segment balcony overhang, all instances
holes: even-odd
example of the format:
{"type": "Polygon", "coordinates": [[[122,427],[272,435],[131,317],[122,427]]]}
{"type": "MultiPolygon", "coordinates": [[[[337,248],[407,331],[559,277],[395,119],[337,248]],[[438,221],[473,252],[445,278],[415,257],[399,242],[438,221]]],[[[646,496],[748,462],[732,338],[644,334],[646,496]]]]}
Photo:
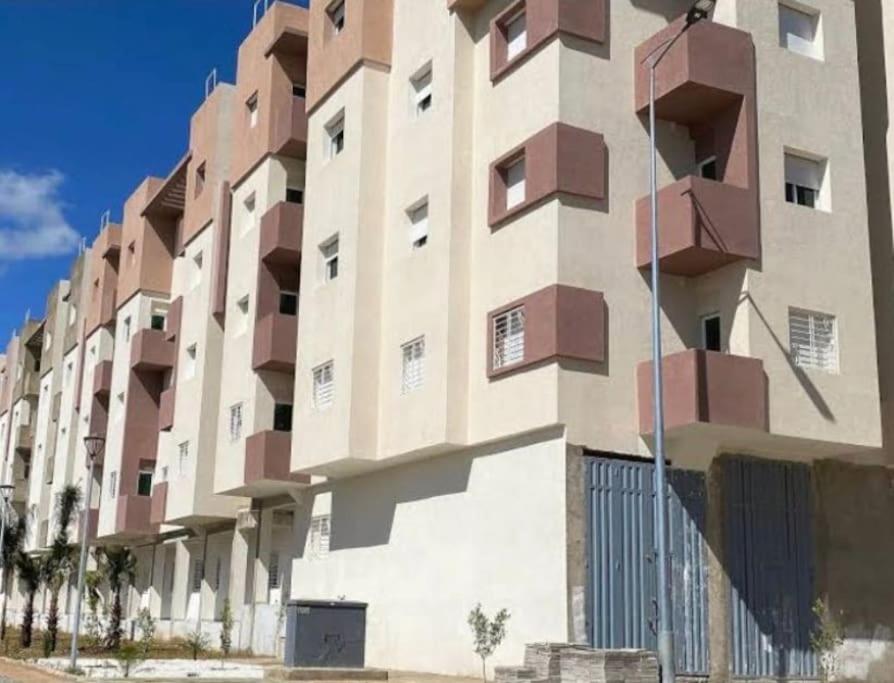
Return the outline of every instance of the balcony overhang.
{"type": "MultiPolygon", "coordinates": [[[[702,21],[685,30],[673,44],[656,68],[655,108],[657,118],[688,125],[712,119],[716,114],[755,90],[755,55],[753,42],[749,33],[709,21],[702,21]]],[[[684,27],[682,17],[640,45],[635,52],[635,107],[638,114],[648,114],[649,100],[649,77],[648,56],[656,53],[684,27]]]]}
{"type": "Polygon", "coordinates": [[[161,392],[159,402],[158,427],[159,431],[169,431],[173,428],[175,401],[175,386],[172,386],[161,392]]]}
{"type": "Polygon", "coordinates": [[[298,322],[297,317],[278,313],[271,313],[256,322],[254,332],[252,366],[254,370],[271,370],[281,372],[294,372],[297,349],[297,330],[298,322]]]}
{"type": "Polygon", "coordinates": [[[302,205],[283,201],[276,204],[262,216],[260,223],[260,245],[259,254],[261,259],[268,263],[287,265],[296,265],[300,263],[303,228],[303,217],[304,213],[302,205]]]}
{"type": "Polygon", "coordinates": [[[134,336],[131,343],[131,366],[132,370],[156,372],[164,371],[173,368],[175,357],[175,345],[171,342],[166,340],[164,331],[147,328],[139,331],[134,336]]]}
{"type": "Polygon", "coordinates": [[[149,521],[151,525],[159,525],[165,523],[166,510],[169,482],[160,482],[153,487],[150,506],[150,514],[149,521]]]}
{"type": "MultiPolygon", "coordinates": [[[[743,429],[758,432],[768,432],[768,419],[767,378],[760,359],[732,355],[702,350],[687,350],[663,357],[662,365],[664,390],[665,426],[669,434],[691,427],[705,425],[743,429]]],[[[652,362],[643,362],[637,368],[638,401],[640,433],[646,435],[654,432],[653,410],[652,362]]]]}
{"type": "Polygon", "coordinates": [[[247,438],[245,443],[244,484],[226,493],[230,495],[260,498],[283,494],[311,483],[311,478],[308,474],[290,473],[291,445],[292,432],[287,432],[270,430],[256,433],[247,438]]]}
{"type": "MultiPolygon", "coordinates": [[[[659,238],[659,261],[661,272],[683,276],[698,276],[739,260],[756,260],[760,258],[759,209],[756,194],[752,191],[728,184],[693,176],[689,176],[660,190],[658,194],[659,238]]],[[[651,265],[651,218],[649,196],[639,199],[636,207],[637,267],[642,268],[651,265]]]]}
{"type": "Polygon", "coordinates": [[[154,215],[173,218],[182,214],[184,210],[187,184],[187,170],[192,154],[188,151],[145,204],[141,216],[145,217],[154,215]]]}
{"type": "Polygon", "coordinates": [[[270,146],[273,154],[299,158],[306,157],[308,130],[308,125],[305,98],[287,93],[282,100],[273,103],[271,115],[270,146]]]}
{"type": "Polygon", "coordinates": [[[110,359],[97,364],[94,371],[93,386],[93,397],[106,397],[110,395],[112,380],[113,363],[110,359]]]}
{"type": "Polygon", "coordinates": [[[99,254],[101,258],[106,259],[113,257],[117,257],[120,252],[122,235],[122,230],[121,225],[109,223],[103,229],[95,241],[94,248],[99,254]]]}
{"type": "Polygon", "coordinates": [[[150,515],[152,498],[148,496],[128,495],[120,495],[117,500],[117,511],[115,529],[115,534],[120,538],[134,538],[151,536],[157,533],[157,525],[153,525],[150,520],[150,515]]]}

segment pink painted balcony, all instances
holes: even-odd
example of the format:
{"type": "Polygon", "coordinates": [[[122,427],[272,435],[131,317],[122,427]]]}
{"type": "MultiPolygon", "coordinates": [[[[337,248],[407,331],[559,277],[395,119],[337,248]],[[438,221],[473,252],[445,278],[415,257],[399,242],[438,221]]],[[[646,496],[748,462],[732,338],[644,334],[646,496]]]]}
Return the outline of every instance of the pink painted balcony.
{"type": "Polygon", "coordinates": [[[287,93],[281,101],[273,103],[270,134],[271,138],[271,148],[274,154],[302,158],[306,156],[308,129],[305,99],[287,93]]]}
{"type": "MultiPolygon", "coordinates": [[[[754,93],[755,84],[754,47],[750,33],[709,21],[703,21],[692,26],[672,45],[656,69],[656,117],[688,125],[708,120],[743,96],[754,93]]],[[[680,30],[682,18],[644,42],[635,50],[635,107],[638,114],[648,113],[649,97],[649,71],[645,58],[680,30]]]]}
{"type": "Polygon", "coordinates": [[[132,339],[131,350],[131,368],[135,370],[148,371],[164,371],[173,367],[175,358],[175,345],[165,339],[165,331],[146,328],[136,333],[132,339]]]}
{"type": "Polygon", "coordinates": [[[182,317],[182,306],[183,302],[182,295],[173,300],[169,309],[165,327],[165,339],[170,342],[175,341],[180,329],[182,317]]]}
{"type": "Polygon", "coordinates": [[[158,427],[159,431],[169,431],[173,428],[175,401],[175,387],[171,386],[160,393],[159,406],[158,427]]]}
{"type": "Polygon", "coordinates": [[[244,481],[246,487],[259,487],[265,485],[274,485],[278,483],[295,484],[310,484],[310,479],[308,475],[292,475],[290,471],[291,443],[292,433],[283,431],[271,431],[257,432],[246,439],[245,452],[244,481]]]}
{"type": "Polygon", "coordinates": [[[289,202],[279,202],[264,214],[260,223],[260,257],[264,262],[286,265],[296,265],[300,262],[303,227],[303,205],[289,202]]]}
{"type": "Polygon", "coordinates": [[[111,390],[113,363],[110,359],[97,364],[94,371],[93,392],[94,397],[108,396],[111,390]]]}
{"type": "MultiPolygon", "coordinates": [[[[694,349],[666,356],[663,360],[665,426],[668,431],[696,424],[707,424],[763,431],[768,431],[767,382],[762,360],[694,349]]],[[[640,433],[650,434],[654,431],[653,410],[652,362],[644,362],[637,367],[638,401],[640,433]]]]}
{"type": "Polygon", "coordinates": [[[115,534],[125,537],[135,537],[155,534],[158,525],[153,525],[150,520],[150,515],[152,499],[150,496],[122,495],[117,498],[117,510],[115,534]]]}
{"type": "Polygon", "coordinates": [[[97,249],[102,258],[108,258],[112,256],[117,256],[120,251],[121,245],[122,229],[120,225],[110,223],[105,227],[97,238],[94,249],[97,249]]]}
{"type": "MultiPolygon", "coordinates": [[[[658,196],[659,228],[659,259],[661,271],[673,275],[698,276],[738,260],[754,260],[760,258],[760,230],[756,196],[752,191],[724,183],[693,176],[689,176],[660,190],[658,196]]],[[[642,268],[651,265],[651,218],[649,197],[643,197],[636,204],[637,267],[642,268]]]]}
{"type": "Polygon", "coordinates": [[[282,372],[294,372],[297,348],[297,317],[276,312],[267,315],[256,323],[254,333],[252,366],[254,370],[272,370],[282,372]]]}
{"type": "Polygon", "coordinates": [[[169,485],[169,482],[162,482],[155,485],[152,490],[150,510],[150,524],[157,525],[164,523],[165,519],[167,498],[169,485]]]}

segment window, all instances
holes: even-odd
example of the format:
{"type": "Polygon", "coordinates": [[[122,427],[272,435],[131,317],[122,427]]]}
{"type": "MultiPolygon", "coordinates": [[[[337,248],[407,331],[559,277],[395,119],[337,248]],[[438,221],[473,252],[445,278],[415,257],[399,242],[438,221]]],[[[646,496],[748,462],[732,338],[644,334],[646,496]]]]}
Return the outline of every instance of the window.
{"type": "Polygon", "coordinates": [[[327,157],[332,160],[343,151],[345,143],[345,128],[344,113],[340,112],[330,123],[326,125],[327,138],[328,144],[327,157]]]}
{"type": "Polygon", "coordinates": [[[136,246],[135,241],[131,241],[127,248],[127,262],[129,267],[134,267],[136,263],[136,257],[135,250],[136,246]]]}
{"type": "Polygon", "coordinates": [[[329,361],[313,370],[313,405],[315,409],[319,411],[324,410],[332,405],[334,398],[334,371],[333,362],[329,361]]]}
{"type": "Polygon", "coordinates": [[[410,231],[410,238],[413,249],[419,249],[427,244],[429,228],[428,213],[429,208],[427,199],[408,211],[411,226],[410,231]]]}
{"type": "Polygon", "coordinates": [[[525,201],[526,193],[526,183],[525,160],[523,156],[519,159],[512,162],[504,170],[506,190],[506,206],[507,210],[519,205],[525,201]]]}
{"type": "Polygon", "coordinates": [[[421,387],[424,383],[425,341],[424,337],[418,338],[401,346],[402,360],[401,387],[401,393],[405,394],[421,387]]]}
{"type": "Polygon", "coordinates": [[[191,277],[191,288],[197,288],[201,282],[203,263],[203,252],[198,252],[193,258],[193,265],[191,277]]]}
{"type": "Polygon", "coordinates": [[[151,496],[152,492],[152,486],[154,470],[151,466],[141,466],[139,470],[137,484],[137,494],[140,496],[151,496]]]}
{"type": "Polygon", "coordinates": [[[116,495],[117,483],[117,471],[113,471],[110,473],[108,486],[109,490],[109,498],[114,499],[116,495]]]}
{"type": "Polygon", "coordinates": [[[256,198],[255,193],[251,193],[244,201],[243,203],[245,210],[245,217],[242,228],[242,233],[243,235],[253,228],[256,222],[256,198]]]}
{"type": "Polygon", "coordinates": [[[206,179],[206,165],[204,162],[197,167],[195,177],[195,189],[194,196],[198,197],[203,191],[206,179]]]}
{"type": "Polygon", "coordinates": [[[186,355],[183,376],[184,380],[191,379],[195,374],[197,358],[197,344],[193,344],[186,348],[186,355]]]}
{"type": "Polygon", "coordinates": [[[714,180],[718,180],[718,170],[716,157],[712,156],[706,159],[705,159],[697,164],[698,172],[698,176],[705,179],[714,180]]]}
{"type": "Polygon", "coordinates": [[[304,193],[302,189],[294,188],[286,188],[286,202],[298,204],[303,204],[304,193]]]}
{"type": "Polygon", "coordinates": [[[221,588],[222,561],[220,557],[217,557],[215,565],[214,582],[214,590],[217,591],[221,588]]]}
{"type": "Polygon", "coordinates": [[[51,348],[52,344],[52,338],[53,340],[52,333],[48,330],[45,334],[45,349],[49,350],[51,348]]]}
{"type": "Polygon", "coordinates": [[[337,35],[341,33],[345,26],[346,15],[345,10],[345,4],[344,0],[338,0],[331,4],[327,10],[327,15],[329,19],[331,28],[331,32],[333,35],[337,35]]]}
{"type": "Polygon", "coordinates": [[[249,314],[249,298],[247,294],[237,301],[237,309],[238,313],[235,325],[235,333],[237,336],[243,334],[248,330],[249,314]]]}
{"type": "Polygon", "coordinates": [[[297,292],[288,292],[282,291],[280,295],[279,312],[284,315],[297,316],[298,296],[297,292]]]}
{"type": "Polygon", "coordinates": [[[275,431],[289,432],[292,430],[293,406],[290,404],[275,403],[274,410],[273,427],[275,431]]]}
{"type": "Polygon", "coordinates": [[[201,559],[195,559],[193,567],[192,583],[191,587],[193,592],[197,592],[201,590],[202,583],[204,576],[204,561],[201,559]]]}
{"type": "Polygon", "coordinates": [[[829,211],[828,193],[824,190],[826,171],[826,163],[815,159],[793,153],[785,152],[785,197],[787,202],[810,208],[814,208],[829,211]]]}
{"type": "Polygon", "coordinates": [[[120,392],[117,397],[116,412],[116,421],[123,419],[124,412],[125,396],[125,392],[120,392]]]}
{"type": "Polygon", "coordinates": [[[493,317],[493,365],[494,369],[502,368],[519,362],[524,359],[525,341],[524,337],[525,325],[525,315],[523,307],[519,307],[493,317]]]}
{"type": "Polygon", "coordinates": [[[151,329],[161,331],[165,330],[165,325],[166,319],[165,315],[156,313],[151,315],[150,321],[150,325],[151,329]]]}
{"type": "Polygon", "coordinates": [[[339,237],[335,236],[321,245],[320,249],[322,261],[322,280],[325,282],[332,281],[338,277],[339,267],[339,237]]]}
{"type": "Polygon", "coordinates": [[[258,121],[258,96],[255,92],[246,102],[246,106],[248,114],[249,124],[250,128],[256,128],[258,121]]]}
{"type": "Polygon", "coordinates": [[[268,566],[268,589],[275,590],[280,588],[280,565],[278,552],[271,551],[268,566]]]}
{"type": "Polygon", "coordinates": [[[426,112],[431,108],[433,102],[432,85],[432,70],[429,64],[415,76],[411,80],[413,91],[413,99],[414,109],[416,116],[420,116],[426,112]]]}
{"type": "Polygon", "coordinates": [[[512,60],[526,49],[527,45],[526,16],[524,9],[510,18],[505,22],[504,27],[507,49],[507,62],[512,60]]]}
{"type": "Polygon", "coordinates": [[[306,96],[306,85],[302,84],[293,83],[292,88],[292,96],[304,99],[306,96]]]}
{"type": "Polygon", "coordinates": [[[702,336],[702,346],[705,350],[719,352],[721,351],[721,319],[719,314],[711,314],[701,318],[702,336]]]}
{"type": "Polygon", "coordinates": [[[69,361],[66,365],[64,380],[64,386],[68,387],[70,385],[73,375],[73,361],[69,361]]]}
{"type": "Polygon", "coordinates": [[[821,18],[819,13],[793,2],[794,3],[779,3],[779,40],[782,47],[799,54],[819,60],[823,60],[823,48],[822,33],[820,24],[821,18]]]}
{"type": "Polygon", "coordinates": [[[831,373],[837,373],[839,368],[836,318],[832,315],[796,309],[789,309],[790,351],[793,362],[801,368],[822,370],[831,373]]]}
{"type": "Polygon", "coordinates": [[[77,319],[77,306],[73,304],[69,304],[68,314],[68,325],[70,326],[74,325],[77,319]]]}
{"type": "Polygon", "coordinates": [[[311,559],[320,559],[325,557],[329,554],[331,518],[330,515],[314,516],[311,521],[308,554],[311,559]]]}
{"type": "Polygon", "coordinates": [[[178,451],[178,466],[180,475],[184,475],[187,469],[189,454],[189,442],[187,441],[179,444],[178,451]]]}
{"type": "Polygon", "coordinates": [[[241,402],[231,406],[229,414],[229,434],[231,442],[235,442],[241,439],[243,422],[243,405],[241,402]]]}
{"type": "Polygon", "coordinates": [[[123,333],[124,341],[127,342],[130,340],[131,334],[131,317],[129,316],[124,319],[123,324],[123,333]]]}

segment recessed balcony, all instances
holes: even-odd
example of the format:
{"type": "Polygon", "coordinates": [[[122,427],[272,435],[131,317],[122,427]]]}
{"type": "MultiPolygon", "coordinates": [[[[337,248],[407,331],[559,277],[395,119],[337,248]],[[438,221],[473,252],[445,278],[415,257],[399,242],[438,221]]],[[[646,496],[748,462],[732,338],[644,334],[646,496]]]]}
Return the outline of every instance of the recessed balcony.
{"type": "MultiPolygon", "coordinates": [[[[754,92],[755,84],[754,46],[749,33],[710,21],[703,21],[694,25],[683,33],[670,48],[656,69],[656,90],[655,105],[657,118],[688,125],[708,120],[744,96],[754,92]]],[[[647,59],[650,54],[657,54],[681,28],[682,19],[673,23],[638,47],[635,54],[635,106],[638,114],[648,113],[649,99],[649,73],[647,59]]]]}
{"type": "Polygon", "coordinates": [[[264,214],[260,223],[260,258],[267,263],[287,265],[296,265],[300,262],[303,227],[303,206],[292,202],[279,202],[264,214]]]}
{"type": "Polygon", "coordinates": [[[121,243],[122,229],[120,225],[114,224],[107,224],[97,238],[94,247],[98,252],[101,258],[106,259],[111,257],[115,257],[120,253],[121,243]]]}
{"type": "Polygon", "coordinates": [[[297,485],[306,485],[310,483],[309,475],[291,474],[290,467],[292,432],[271,430],[257,433],[247,437],[245,445],[244,486],[241,490],[244,495],[268,494],[286,490],[297,485]]]}
{"type": "MultiPolygon", "coordinates": [[[[664,391],[665,427],[669,432],[693,425],[709,425],[739,428],[766,432],[768,427],[767,381],[762,361],[758,359],[702,350],[688,350],[665,356],[662,363],[664,391]]],[[[650,434],[654,432],[652,362],[644,362],[639,365],[637,371],[639,421],[641,434],[650,434]]]]}
{"type": "Polygon", "coordinates": [[[151,498],[150,511],[150,518],[149,520],[152,525],[161,525],[165,520],[168,490],[169,486],[169,482],[160,482],[153,487],[151,498]]]}
{"type": "MultiPolygon", "coordinates": [[[[684,276],[698,276],[739,260],[757,260],[760,256],[760,234],[757,198],[754,192],[728,184],[693,176],[689,176],[660,190],[658,194],[659,246],[659,264],[662,272],[684,276]]],[[[649,197],[643,197],[636,203],[637,267],[642,268],[651,265],[651,217],[649,197]]]]}
{"type": "Polygon", "coordinates": [[[131,343],[131,368],[134,370],[159,372],[173,368],[175,357],[175,344],[165,339],[165,331],[145,328],[135,334],[131,343]]]}
{"type": "Polygon", "coordinates": [[[171,386],[160,393],[159,406],[158,427],[159,431],[169,431],[173,428],[175,401],[175,386],[171,386]]]}
{"type": "Polygon", "coordinates": [[[113,363],[110,359],[99,363],[95,366],[93,384],[93,396],[98,397],[109,396],[111,390],[113,363]]]}
{"type": "Polygon", "coordinates": [[[152,498],[148,496],[128,495],[120,495],[117,500],[117,509],[115,533],[122,537],[137,537],[155,534],[157,527],[150,522],[150,517],[152,498]]]}
{"type": "Polygon", "coordinates": [[[267,315],[256,322],[254,333],[252,366],[254,370],[271,370],[281,372],[294,372],[297,348],[297,331],[298,321],[297,317],[274,312],[267,315]]]}

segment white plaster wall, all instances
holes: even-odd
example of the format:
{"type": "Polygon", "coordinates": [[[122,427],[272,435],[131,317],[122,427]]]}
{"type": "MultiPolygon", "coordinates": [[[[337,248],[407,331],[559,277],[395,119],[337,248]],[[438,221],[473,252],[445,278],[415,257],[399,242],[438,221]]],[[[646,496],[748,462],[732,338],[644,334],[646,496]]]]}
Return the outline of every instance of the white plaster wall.
{"type": "Polygon", "coordinates": [[[51,434],[52,391],[54,382],[54,371],[50,370],[40,378],[39,396],[34,434],[34,442],[31,460],[31,474],[28,484],[28,498],[27,507],[30,532],[26,540],[26,550],[33,550],[46,545],[46,538],[39,538],[40,523],[52,513],[52,503],[42,494],[46,477],[46,468],[51,442],[51,434]]]}
{"type": "Polygon", "coordinates": [[[553,432],[532,436],[477,449],[472,449],[314,488],[299,512],[299,557],[293,564],[291,597],[368,601],[366,665],[474,676],[480,674],[480,662],[472,651],[471,633],[465,619],[478,601],[489,614],[506,607],[511,613],[506,641],[489,665],[520,664],[526,643],[541,641],[566,641],[566,458],[564,438],[553,432]],[[311,515],[332,511],[330,554],[322,560],[306,557],[303,547],[311,515]]]}

